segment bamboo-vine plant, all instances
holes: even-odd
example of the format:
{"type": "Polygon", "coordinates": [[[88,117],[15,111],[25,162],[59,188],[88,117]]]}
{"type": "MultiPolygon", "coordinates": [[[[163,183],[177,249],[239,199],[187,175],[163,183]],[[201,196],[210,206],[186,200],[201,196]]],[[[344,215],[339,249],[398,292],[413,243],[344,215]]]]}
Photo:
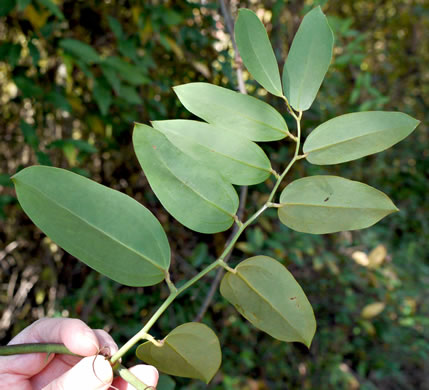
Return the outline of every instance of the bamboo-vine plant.
{"type": "MultiPolygon", "coordinates": [[[[302,343],[310,347],[316,328],[314,313],[305,293],[289,271],[278,261],[264,255],[242,260],[233,270],[225,261],[244,230],[269,208],[277,208],[280,221],[291,229],[304,233],[321,234],[366,228],[398,209],[384,193],[365,184],[341,177],[326,175],[303,177],[288,184],[277,199],[280,185],[295,163],[302,158],[315,165],[332,165],[350,161],[385,150],[409,135],[420,122],[403,113],[378,111],[350,113],[331,119],[315,128],[302,144],[301,125],[303,113],[311,107],[331,62],[334,38],[322,9],[317,6],[305,16],[295,36],[284,66],[282,78],[264,26],[251,10],[241,9],[235,25],[235,39],[244,64],[249,72],[262,87],[285,102],[285,113],[291,115],[296,123],[295,132],[290,131],[282,115],[266,103],[253,97],[207,83],[197,82],[174,87],[181,104],[202,120],[166,120],[134,125],[133,144],[137,158],[153,191],[166,210],[187,228],[206,234],[223,232],[235,225],[235,232],[222,254],[211,264],[178,288],[170,278],[170,249],[167,237],[160,223],[143,205],[126,195],[66,170],[43,166],[27,167],[13,177],[20,205],[38,227],[62,248],[100,273],[127,286],[150,286],[165,281],[171,293],[139,332],[109,358],[117,372],[138,388],[146,388],[119,364],[119,359],[136,344],[145,341],[137,349],[137,357],[167,374],[210,381],[221,365],[220,344],[214,332],[204,324],[193,322],[180,325],[159,341],[150,336],[151,327],[180,294],[216,268],[223,267],[227,271],[221,283],[220,293],[255,327],[282,341],[302,343]],[[248,186],[263,182],[272,176],[276,179],[264,205],[245,221],[238,217],[239,198],[233,185],[248,186]],[[274,170],[267,155],[256,143],[283,140],[296,144],[293,156],[280,173],[274,170]]],[[[17,345],[13,351],[3,349],[1,353],[33,352],[36,346],[20,351],[17,345]]],[[[51,346],[47,352],[68,352],[51,346]]]]}

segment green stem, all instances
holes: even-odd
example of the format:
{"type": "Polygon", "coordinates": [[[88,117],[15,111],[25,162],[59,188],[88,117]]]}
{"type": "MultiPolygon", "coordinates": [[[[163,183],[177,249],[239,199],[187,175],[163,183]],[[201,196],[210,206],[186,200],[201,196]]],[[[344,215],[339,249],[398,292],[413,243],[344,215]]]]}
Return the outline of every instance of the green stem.
{"type": "Polygon", "coordinates": [[[3,346],[0,346],[0,356],[8,356],[18,354],[38,353],[59,354],[63,354],[81,357],[83,357],[72,352],[66,348],[64,344],[50,343],[28,343],[24,344],[19,344],[3,346]]]}
{"type": "MultiPolygon", "coordinates": [[[[245,223],[239,224],[239,228],[236,233],[217,260],[216,260],[195,276],[179,288],[173,289],[170,288],[171,293],[167,299],[157,310],[141,330],[119,349],[117,353],[112,356],[110,360],[112,364],[119,360],[125,354],[138,342],[144,339],[150,329],[153,325],[175,299],[179,295],[211,271],[219,266],[226,268],[226,264],[223,260],[233,248],[235,244],[245,229],[252,223],[272,204],[272,200],[282,181],[293,165],[299,158],[299,153],[301,133],[301,127],[300,123],[302,115],[301,110],[297,116],[292,110],[292,114],[297,123],[297,129],[296,146],[294,156],[286,168],[278,178],[274,186],[266,203],[248,219],[245,223]]],[[[167,281],[169,288],[171,282],[167,281]]],[[[231,269],[227,271],[233,272],[234,270],[231,269]]]]}
{"type": "Polygon", "coordinates": [[[144,390],[155,389],[153,388],[155,387],[149,386],[144,383],[123,366],[122,365],[118,365],[118,366],[114,368],[114,372],[127,382],[131,384],[133,386],[138,390],[144,390]]]}
{"type": "Polygon", "coordinates": [[[146,338],[145,337],[152,326],[175,299],[175,298],[185,290],[204,276],[215,268],[220,265],[220,261],[218,259],[199,273],[174,292],[172,292],[166,300],[157,310],[141,330],[123,345],[118,351],[118,352],[113,355],[110,360],[112,364],[119,360],[122,356],[126,354],[136,343],[146,338]]]}
{"type": "Polygon", "coordinates": [[[300,111],[298,116],[294,115],[297,125],[297,138],[294,156],[288,165],[282,173],[276,183],[267,201],[267,203],[271,203],[278,188],[286,175],[289,171],[293,165],[300,157],[299,158],[299,153],[301,137],[301,125],[302,111],[300,111]]]}

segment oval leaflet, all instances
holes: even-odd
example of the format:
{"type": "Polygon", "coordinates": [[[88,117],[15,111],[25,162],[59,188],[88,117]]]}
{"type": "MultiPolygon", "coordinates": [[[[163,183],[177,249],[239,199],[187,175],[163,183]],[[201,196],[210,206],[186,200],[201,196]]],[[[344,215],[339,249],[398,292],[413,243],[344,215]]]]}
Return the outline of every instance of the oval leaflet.
{"type": "Polygon", "coordinates": [[[279,199],[282,206],[278,210],[278,214],[282,223],[294,230],[306,233],[319,234],[332,233],[341,231],[361,229],[371,226],[384,217],[398,210],[391,200],[382,192],[365,184],[335,176],[314,176],[302,178],[294,181],[284,188],[279,199]]]}
{"type": "Polygon", "coordinates": [[[146,286],[156,284],[163,280],[170,263],[170,249],[166,235],[157,219],[143,206],[128,196],[64,169],[41,166],[34,166],[22,170],[13,177],[19,202],[24,210],[38,227],[59,246],[95,270],[120,283],[131,286],[146,286]]]}
{"type": "Polygon", "coordinates": [[[248,320],[256,327],[277,339],[290,342],[295,341],[303,343],[309,348],[316,329],[316,323],[311,305],[300,286],[289,271],[277,261],[267,256],[256,256],[241,262],[235,269],[236,273],[227,272],[222,280],[220,290],[222,295],[248,320]]]}
{"type": "Polygon", "coordinates": [[[219,340],[213,331],[207,326],[200,323],[193,322],[180,325],[167,335],[161,342],[162,346],[157,346],[149,341],[140,345],[137,349],[136,354],[138,358],[149,364],[156,366],[160,371],[170,375],[199,379],[209,383],[220,367],[222,358],[219,340]]]}

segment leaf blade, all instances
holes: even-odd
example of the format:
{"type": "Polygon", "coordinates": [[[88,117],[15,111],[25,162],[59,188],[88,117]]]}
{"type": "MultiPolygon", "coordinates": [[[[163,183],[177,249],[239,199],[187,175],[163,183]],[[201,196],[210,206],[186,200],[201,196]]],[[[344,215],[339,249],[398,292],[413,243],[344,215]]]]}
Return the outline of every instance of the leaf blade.
{"type": "Polygon", "coordinates": [[[306,14],[294,38],[287,58],[284,66],[282,78],[285,95],[294,109],[298,111],[303,111],[308,110],[313,102],[322,83],[331,61],[334,41],[333,33],[324,14],[319,6],[306,14]]]}
{"type": "Polygon", "coordinates": [[[143,124],[136,124],[133,135],[133,141],[135,152],[152,189],[166,210],[181,223],[189,228],[202,233],[214,233],[228,229],[233,223],[235,213],[238,207],[238,196],[231,184],[225,181],[218,173],[190,157],[174,146],[160,131],[143,124]]]}
{"type": "Polygon", "coordinates": [[[100,62],[100,57],[96,50],[91,46],[82,41],[70,38],[60,39],[59,46],[74,56],[82,60],[88,64],[96,63],[100,62]]]}
{"type": "Polygon", "coordinates": [[[283,139],[288,135],[288,128],[286,123],[280,113],[276,111],[273,107],[262,101],[253,97],[246,95],[224,88],[207,83],[196,82],[177,86],[173,88],[180,101],[190,112],[211,124],[225,128],[242,136],[253,141],[271,141],[283,139]]]}
{"type": "Polygon", "coordinates": [[[262,23],[253,11],[246,9],[241,9],[235,25],[235,37],[239,52],[245,66],[256,80],[269,92],[279,97],[283,96],[279,70],[277,62],[265,28],[262,23]]]}
{"type": "Polygon", "coordinates": [[[290,342],[295,341],[301,342],[309,347],[315,332],[316,324],[312,308],[302,289],[287,269],[277,261],[267,256],[255,256],[241,262],[235,269],[236,273],[228,272],[222,280],[220,290],[222,295],[248,320],[256,327],[277,339],[290,342]]]}
{"type": "Polygon", "coordinates": [[[164,121],[155,121],[151,124],[163,133],[174,145],[193,158],[206,164],[213,167],[232,184],[241,185],[248,185],[257,184],[266,180],[271,175],[271,165],[268,158],[260,147],[254,143],[246,139],[238,137],[222,128],[207,124],[202,122],[187,120],[168,120],[164,121]]]}
{"type": "Polygon", "coordinates": [[[206,325],[199,323],[185,323],[176,328],[166,336],[162,343],[161,347],[155,346],[152,342],[147,342],[139,346],[136,353],[137,357],[149,364],[156,366],[160,371],[170,375],[199,379],[209,383],[220,367],[222,358],[219,340],[213,331],[206,325]]]}
{"type": "Polygon", "coordinates": [[[19,201],[24,210],[38,227],[61,247],[95,270],[122,284],[133,286],[153,285],[163,280],[165,271],[170,265],[170,249],[166,235],[158,221],[145,207],[126,195],[68,171],[50,167],[34,166],[21,171],[13,177],[19,201]],[[130,231],[130,225],[135,229],[130,231]]]}
{"type": "Polygon", "coordinates": [[[365,184],[335,176],[313,176],[295,180],[284,189],[280,197],[280,202],[283,206],[278,209],[278,214],[282,223],[294,230],[306,233],[317,234],[324,234],[365,228],[371,226],[386,216],[398,210],[389,198],[383,193],[365,184]]]}
{"type": "Polygon", "coordinates": [[[350,161],[385,150],[399,142],[410,134],[417,127],[420,122],[409,116],[403,113],[397,112],[369,111],[342,115],[332,119],[318,126],[307,138],[304,143],[303,148],[304,153],[308,153],[307,159],[310,163],[318,165],[330,165],[350,161]]]}

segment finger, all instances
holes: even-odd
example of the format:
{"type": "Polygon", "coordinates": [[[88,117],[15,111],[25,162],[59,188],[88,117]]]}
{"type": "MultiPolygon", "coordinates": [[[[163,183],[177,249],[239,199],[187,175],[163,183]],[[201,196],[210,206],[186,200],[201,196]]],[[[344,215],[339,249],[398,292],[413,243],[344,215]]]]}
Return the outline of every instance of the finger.
{"type": "Polygon", "coordinates": [[[99,343],[94,331],[89,328],[85,323],[78,319],[56,318],[51,319],[45,318],[37,321],[17,335],[9,344],[28,343],[63,343],[73,353],[83,356],[88,356],[96,354],[99,348],[99,343]]]}
{"type": "Polygon", "coordinates": [[[60,389],[65,390],[74,390],[78,389],[95,390],[105,390],[109,389],[112,382],[113,376],[112,368],[109,363],[104,357],[97,356],[95,357],[87,357],[83,359],[75,366],[61,376],[53,381],[44,388],[44,390],[56,390],[60,389]]]}
{"type": "MultiPolygon", "coordinates": [[[[155,367],[147,365],[136,365],[128,370],[135,375],[139,379],[148,386],[151,387],[156,388],[158,382],[159,376],[158,370],[155,367]]],[[[135,387],[131,385],[127,382],[121,378],[116,378],[113,382],[113,386],[117,387],[120,390],[135,390],[135,387]]],[[[151,388],[147,390],[152,390],[151,388]]]]}
{"type": "MultiPolygon", "coordinates": [[[[95,333],[86,324],[79,320],[75,319],[62,319],[64,318],[51,319],[45,318],[37,321],[25,329],[10,341],[9,345],[23,343],[63,343],[72,352],[82,356],[86,356],[95,355],[99,348],[99,342],[95,333]]],[[[45,353],[37,353],[33,354],[17,355],[4,357],[0,357],[0,373],[6,372],[22,376],[28,378],[32,377],[42,371],[53,359],[53,354],[47,359],[45,353]]],[[[61,355],[62,359],[66,363],[64,370],[69,366],[76,363],[76,358],[64,355],[61,355]]]]}
{"type": "MultiPolygon", "coordinates": [[[[80,358],[68,355],[56,355],[52,362],[31,379],[34,388],[38,389],[42,388],[52,381],[66,372],[79,362],[80,358]]],[[[97,338],[100,348],[100,353],[107,355],[110,353],[115,353],[118,349],[116,344],[108,333],[103,330],[92,330],[97,338]]]]}
{"type": "Polygon", "coordinates": [[[93,330],[97,338],[99,343],[100,349],[99,353],[106,356],[111,356],[117,352],[118,351],[118,347],[116,343],[110,335],[105,331],[101,329],[96,329],[94,330],[93,330]]]}

